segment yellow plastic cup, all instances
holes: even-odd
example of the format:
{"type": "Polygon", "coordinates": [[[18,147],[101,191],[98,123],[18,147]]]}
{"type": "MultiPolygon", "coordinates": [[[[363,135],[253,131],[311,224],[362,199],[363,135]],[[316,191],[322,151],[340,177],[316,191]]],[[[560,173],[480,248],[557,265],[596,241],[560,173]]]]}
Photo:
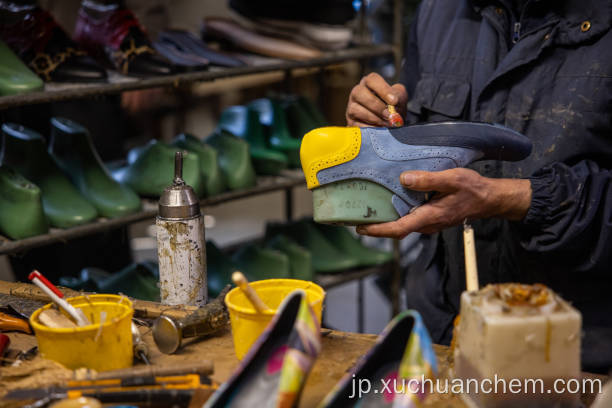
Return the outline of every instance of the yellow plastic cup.
{"type": "Polygon", "coordinates": [[[237,358],[241,360],[255,341],[267,327],[283,300],[292,292],[297,289],[302,289],[320,324],[321,320],[325,292],[319,285],[309,281],[289,279],[270,279],[249,283],[263,301],[272,310],[262,313],[258,313],[240,289],[236,287],[226,295],[225,302],[229,311],[234,347],[237,358]]]}
{"type": "Polygon", "coordinates": [[[132,302],[124,296],[100,294],[69,298],[65,300],[75,307],[80,308],[93,324],[74,328],[50,328],[39,321],[40,312],[52,308],[53,304],[48,304],[34,312],[30,318],[30,323],[34,330],[38,343],[38,347],[42,357],[56,361],[68,368],[73,369],[84,367],[101,371],[132,367],[133,357],[131,322],[133,314],[132,302]],[[100,316],[102,311],[106,312],[106,320],[100,325],[100,316]]]}

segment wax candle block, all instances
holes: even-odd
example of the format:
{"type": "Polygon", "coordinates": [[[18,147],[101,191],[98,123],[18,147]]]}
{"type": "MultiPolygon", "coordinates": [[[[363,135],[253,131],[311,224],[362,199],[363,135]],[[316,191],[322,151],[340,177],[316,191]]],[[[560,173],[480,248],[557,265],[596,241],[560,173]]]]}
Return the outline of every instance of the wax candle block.
{"type": "Polygon", "coordinates": [[[476,382],[465,396],[471,406],[484,407],[580,407],[579,394],[570,392],[581,378],[580,359],[581,315],[578,311],[551,290],[542,285],[507,284],[489,285],[478,291],[464,292],[461,297],[461,317],[455,333],[456,339],[454,354],[456,376],[465,380],[474,378],[481,389],[476,390],[476,382]]]}

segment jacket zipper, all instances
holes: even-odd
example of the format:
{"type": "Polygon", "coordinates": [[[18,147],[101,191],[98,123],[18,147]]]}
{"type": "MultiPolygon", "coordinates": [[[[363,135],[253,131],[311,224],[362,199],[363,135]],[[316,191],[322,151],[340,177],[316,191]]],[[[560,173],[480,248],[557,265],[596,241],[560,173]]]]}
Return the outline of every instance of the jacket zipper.
{"type": "Polygon", "coordinates": [[[520,37],[521,22],[516,22],[514,25],[514,30],[512,40],[513,44],[516,44],[518,41],[520,37]]]}

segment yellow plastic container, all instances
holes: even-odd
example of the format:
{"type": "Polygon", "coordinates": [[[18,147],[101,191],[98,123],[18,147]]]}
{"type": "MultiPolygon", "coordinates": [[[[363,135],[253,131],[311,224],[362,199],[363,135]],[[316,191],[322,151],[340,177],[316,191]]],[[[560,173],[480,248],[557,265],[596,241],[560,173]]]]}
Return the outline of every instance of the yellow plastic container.
{"type": "Polygon", "coordinates": [[[42,324],[38,318],[42,311],[51,308],[53,304],[48,304],[34,312],[30,318],[30,323],[34,330],[37,338],[39,351],[44,358],[54,360],[71,369],[86,367],[100,371],[132,367],[133,357],[131,322],[133,314],[133,309],[131,301],[123,296],[101,294],[75,297],[66,299],[71,305],[81,309],[92,323],[91,325],[73,328],[51,328],[42,324]],[[106,318],[104,323],[100,324],[101,311],[106,311],[106,318]]]}
{"type": "Polygon", "coordinates": [[[226,295],[225,302],[229,311],[234,347],[237,358],[241,360],[255,341],[269,324],[283,300],[292,292],[297,289],[302,289],[320,324],[325,292],[319,285],[309,281],[289,279],[270,279],[249,283],[263,301],[272,310],[259,314],[253,307],[242,291],[238,288],[234,288],[226,295]]]}

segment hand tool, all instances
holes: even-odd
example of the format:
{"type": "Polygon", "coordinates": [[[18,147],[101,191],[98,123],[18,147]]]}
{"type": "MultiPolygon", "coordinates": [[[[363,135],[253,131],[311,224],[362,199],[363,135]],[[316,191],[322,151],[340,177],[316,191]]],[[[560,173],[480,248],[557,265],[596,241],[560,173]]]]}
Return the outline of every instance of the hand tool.
{"type": "Polygon", "coordinates": [[[224,301],[225,296],[231,287],[227,285],[217,298],[212,301],[183,319],[173,319],[168,316],[160,316],[155,322],[153,328],[153,337],[156,344],[160,351],[166,354],[172,354],[181,346],[183,338],[202,336],[212,333],[228,325],[229,323],[229,315],[226,307],[224,301]]]}
{"type": "Polygon", "coordinates": [[[186,184],[182,177],[183,169],[183,155],[180,151],[175,154],[175,177],[172,185],[166,188],[160,198],[158,214],[156,218],[161,303],[171,305],[187,305],[204,306],[207,301],[207,283],[205,251],[204,223],[198,198],[192,187],[186,184]]]}
{"type": "Polygon", "coordinates": [[[52,387],[14,390],[5,395],[4,400],[25,401],[38,400],[33,406],[38,406],[38,402],[43,401],[48,402],[59,399],[70,398],[77,398],[83,396],[93,397],[104,403],[136,403],[140,406],[186,406],[194,395],[195,391],[199,389],[215,390],[219,386],[206,378],[202,379],[197,373],[177,376],[141,378],[115,379],[87,381],[71,381],[64,387],[52,387]]]}
{"type": "Polygon", "coordinates": [[[474,233],[472,226],[467,223],[465,219],[463,233],[465,258],[466,280],[467,291],[477,291],[479,288],[478,271],[477,266],[476,251],[474,233]]]}
{"type": "Polygon", "coordinates": [[[4,313],[0,313],[0,330],[5,331],[18,331],[26,333],[31,335],[31,329],[28,323],[24,320],[10,316],[4,313]]]}
{"type": "Polygon", "coordinates": [[[64,299],[64,295],[38,271],[36,270],[30,273],[29,278],[32,282],[47,294],[55,303],[69,314],[76,322],[80,326],[85,326],[91,324],[82,311],[78,310],[71,305],[64,299]]]}
{"type": "Polygon", "coordinates": [[[201,376],[207,376],[212,375],[214,371],[213,362],[209,360],[201,360],[196,363],[182,363],[160,366],[138,366],[122,369],[100,372],[85,370],[87,371],[78,370],[74,372],[73,380],[93,380],[116,379],[121,379],[147,377],[159,377],[192,374],[197,374],[201,376]]]}
{"type": "Polygon", "coordinates": [[[238,286],[245,295],[250,302],[258,313],[262,313],[271,309],[261,300],[261,299],[257,294],[254,289],[250,286],[246,277],[241,272],[237,271],[232,274],[232,280],[236,286],[238,286]]]}
{"type": "Polygon", "coordinates": [[[150,366],[149,356],[149,352],[148,345],[142,340],[139,329],[133,321],[130,326],[132,331],[133,343],[134,355],[146,364],[150,366]]]}

